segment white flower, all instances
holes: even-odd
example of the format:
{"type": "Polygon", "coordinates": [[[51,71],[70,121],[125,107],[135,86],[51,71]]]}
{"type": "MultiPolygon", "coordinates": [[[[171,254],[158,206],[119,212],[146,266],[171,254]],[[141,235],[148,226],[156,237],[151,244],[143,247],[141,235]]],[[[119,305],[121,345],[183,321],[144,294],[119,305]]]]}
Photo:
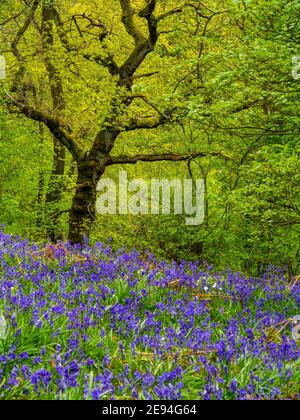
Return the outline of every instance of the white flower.
{"type": "Polygon", "coordinates": [[[5,340],[7,335],[7,324],[5,319],[3,315],[1,313],[0,315],[0,339],[5,340]]]}

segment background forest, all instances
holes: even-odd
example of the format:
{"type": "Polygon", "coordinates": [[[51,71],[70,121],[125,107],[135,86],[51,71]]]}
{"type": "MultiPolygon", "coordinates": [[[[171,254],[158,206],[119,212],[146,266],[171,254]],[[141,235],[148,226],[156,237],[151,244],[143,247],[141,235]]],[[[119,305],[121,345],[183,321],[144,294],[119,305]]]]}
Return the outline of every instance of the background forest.
{"type": "Polygon", "coordinates": [[[287,266],[291,274],[299,273],[300,255],[300,112],[300,81],[293,69],[293,57],[300,56],[300,1],[260,0],[151,1],[87,0],[0,0],[0,54],[4,55],[7,63],[7,77],[0,82],[0,221],[8,232],[37,241],[68,239],[69,213],[76,188],[78,168],[65,138],[75,139],[83,155],[90,149],[99,129],[110,129],[112,114],[118,123],[118,133],[111,156],[172,155],[182,156],[182,161],[143,162],[138,160],[135,164],[107,165],[104,175],[117,180],[120,169],[127,170],[130,178],[157,178],[204,178],[206,187],[205,222],[199,226],[186,226],[184,216],[95,216],[90,235],[91,242],[111,240],[114,247],[134,247],[142,251],[149,249],[156,255],[169,260],[202,260],[221,270],[227,267],[257,275],[268,265],[287,266]],[[142,38],[154,44],[126,83],[120,83],[122,70],[143,43],[142,38]]]}

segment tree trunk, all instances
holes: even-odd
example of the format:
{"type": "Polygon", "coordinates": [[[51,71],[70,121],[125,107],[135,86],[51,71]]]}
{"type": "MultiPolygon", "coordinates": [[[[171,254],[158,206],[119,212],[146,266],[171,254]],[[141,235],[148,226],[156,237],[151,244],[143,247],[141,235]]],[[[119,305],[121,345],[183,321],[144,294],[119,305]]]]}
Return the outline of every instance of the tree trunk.
{"type": "MultiPolygon", "coordinates": [[[[43,168],[43,164],[40,164],[38,179],[38,184],[37,205],[37,214],[36,225],[38,229],[39,229],[43,228],[44,224],[44,212],[45,208],[44,197],[44,190],[45,176],[43,168]]],[[[43,146],[44,140],[44,126],[40,122],[38,126],[39,128],[39,157],[41,160],[41,151],[43,146]]]]}
{"type": "Polygon", "coordinates": [[[48,191],[46,195],[46,206],[49,206],[50,212],[48,218],[49,222],[47,232],[49,238],[54,244],[58,241],[63,239],[60,223],[59,212],[58,206],[60,202],[63,190],[64,181],[63,178],[65,171],[65,147],[53,136],[53,141],[54,153],[52,171],[48,188],[48,191]]]}
{"type": "Polygon", "coordinates": [[[84,244],[85,240],[89,238],[91,228],[96,216],[96,191],[97,185],[107,166],[110,158],[110,153],[113,147],[114,143],[120,132],[120,130],[112,126],[111,129],[101,131],[97,136],[89,154],[82,160],[77,163],[78,174],[76,190],[69,215],[69,241],[73,244],[84,244]]]}
{"type": "Polygon", "coordinates": [[[93,180],[94,166],[88,161],[83,161],[78,164],[78,174],[76,191],[73,199],[69,217],[69,241],[73,244],[83,244],[85,239],[89,237],[91,227],[95,217],[96,186],[93,180]]]}

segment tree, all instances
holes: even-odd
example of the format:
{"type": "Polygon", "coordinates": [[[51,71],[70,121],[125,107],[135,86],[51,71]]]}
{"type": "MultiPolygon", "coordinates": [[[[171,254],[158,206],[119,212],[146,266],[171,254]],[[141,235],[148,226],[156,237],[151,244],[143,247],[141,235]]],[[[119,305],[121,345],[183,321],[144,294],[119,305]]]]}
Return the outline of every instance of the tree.
{"type": "MultiPolygon", "coordinates": [[[[154,70],[140,73],[149,66],[148,60],[163,37],[162,47],[174,45],[173,32],[178,33],[189,26],[188,21],[196,16],[199,27],[202,19],[204,28],[217,13],[200,1],[182,2],[167,2],[159,0],[134,1],[126,0],[113,1],[109,6],[102,1],[82,1],[74,11],[68,1],[44,0],[25,1],[26,8],[22,11],[22,2],[17,2],[16,9],[6,20],[7,27],[5,43],[10,49],[18,66],[18,71],[14,73],[14,81],[9,98],[27,118],[45,124],[59,144],[67,149],[76,163],[78,173],[76,190],[73,199],[69,217],[69,240],[73,243],[83,243],[84,237],[88,237],[95,215],[96,185],[108,166],[127,163],[162,161],[180,161],[205,155],[204,151],[181,154],[145,154],[133,156],[113,156],[112,152],[118,138],[128,132],[153,129],[178,121],[182,111],[175,100],[172,106],[163,102],[158,106],[149,96],[134,93],[134,85],[145,78],[152,79],[167,56],[165,65],[169,64],[168,52],[153,60],[154,70]],[[76,95],[66,91],[75,80],[82,95],[89,95],[95,101],[103,100],[102,86],[108,88],[104,109],[93,105],[90,99],[85,96],[85,105],[94,109],[88,117],[92,127],[79,127],[73,116],[77,113],[76,95]],[[31,75],[42,61],[50,84],[50,94],[53,106],[49,107],[49,93],[47,87],[40,88],[36,83],[37,78],[43,79],[45,75],[39,68],[37,77],[31,75]],[[95,77],[94,87],[90,88],[87,83],[78,83],[86,65],[95,77]],[[19,29],[11,42],[11,24],[17,20],[19,29]],[[86,141],[94,130],[92,142],[86,141]],[[141,110],[151,115],[137,115],[141,110]],[[42,49],[36,38],[42,39],[42,49]],[[24,55],[25,45],[29,51],[24,55]],[[33,96],[38,97],[37,101],[32,100],[33,96]],[[168,27],[163,25],[168,20],[168,27]],[[112,22],[110,30],[108,21],[112,22]],[[21,25],[17,19],[22,19],[21,25]]],[[[150,86],[156,91],[159,85],[156,80],[150,86]]],[[[57,162],[63,160],[58,155],[57,162]]],[[[172,82],[178,86],[178,80],[172,82]]]]}

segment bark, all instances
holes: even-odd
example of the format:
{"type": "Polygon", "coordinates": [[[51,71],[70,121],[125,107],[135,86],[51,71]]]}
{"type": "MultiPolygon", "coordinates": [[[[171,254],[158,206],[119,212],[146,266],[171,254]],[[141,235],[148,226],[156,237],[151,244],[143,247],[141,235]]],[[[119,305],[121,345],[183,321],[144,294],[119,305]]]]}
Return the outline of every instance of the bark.
{"type": "Polygon", "coordinates": [[[85,239],[89,237],[92,224],[95,218],[96,186],[94,182],[95,161],[84,160],[78,163],[78,172],[76,192],[73,198],[71,209],[69,215],[69,241],[73,244],[83,244],[85,239]]]}
{"type": "MultiPolygon", "coordinates": [[[[66,152],[65,147],[53,134],[53,164],[48,189],[46,196],[46,206],[49,210],[47,233],[50,240],[55,243],[58,241],[63,239],[60,223],[58,209],[58,205],[61,199],[63,188],[65,169],[65,158],[66,152]]],[[[43,48],[46,53],[44,60],[50,83],[50,88],[53,106],[56,113],[60,114],[65,110],[65,105],[63,95],[63,88],[61,78],[59,73],[49,57],[47,53],[54,47],[53,22],[55,18],[53,11],[53,4],[51,1],[42,7],[42,30],[43,48]]]]}
{"type": "Polygon", "coordinates": [[[73,244],[83,244],[85,240],[89,238],[91,228],[96,216],[95,208],[96,198],[96,191],[97,185],[101,177],[104,173],[109,161],[109,155],[120,132],[118,129],[112,127],[112,129],[104,130],[98,134],[90,151],[85,157],[77,162],[78,173],[76,190],[69,215],[69,241],[73,244]]]}
{"type": "Polygon", "coordinates": [[[47,234],[51,242],[55,243],[63,239],[60,222],[58,209],[58,205],[61,200],[64,185],[64,181],[63,177],[65,172],[65,153],[66,155],[65,147],[53,136],[53,162],[51,175],[45,202],[46,206],[49,210],[47,234]]]}

